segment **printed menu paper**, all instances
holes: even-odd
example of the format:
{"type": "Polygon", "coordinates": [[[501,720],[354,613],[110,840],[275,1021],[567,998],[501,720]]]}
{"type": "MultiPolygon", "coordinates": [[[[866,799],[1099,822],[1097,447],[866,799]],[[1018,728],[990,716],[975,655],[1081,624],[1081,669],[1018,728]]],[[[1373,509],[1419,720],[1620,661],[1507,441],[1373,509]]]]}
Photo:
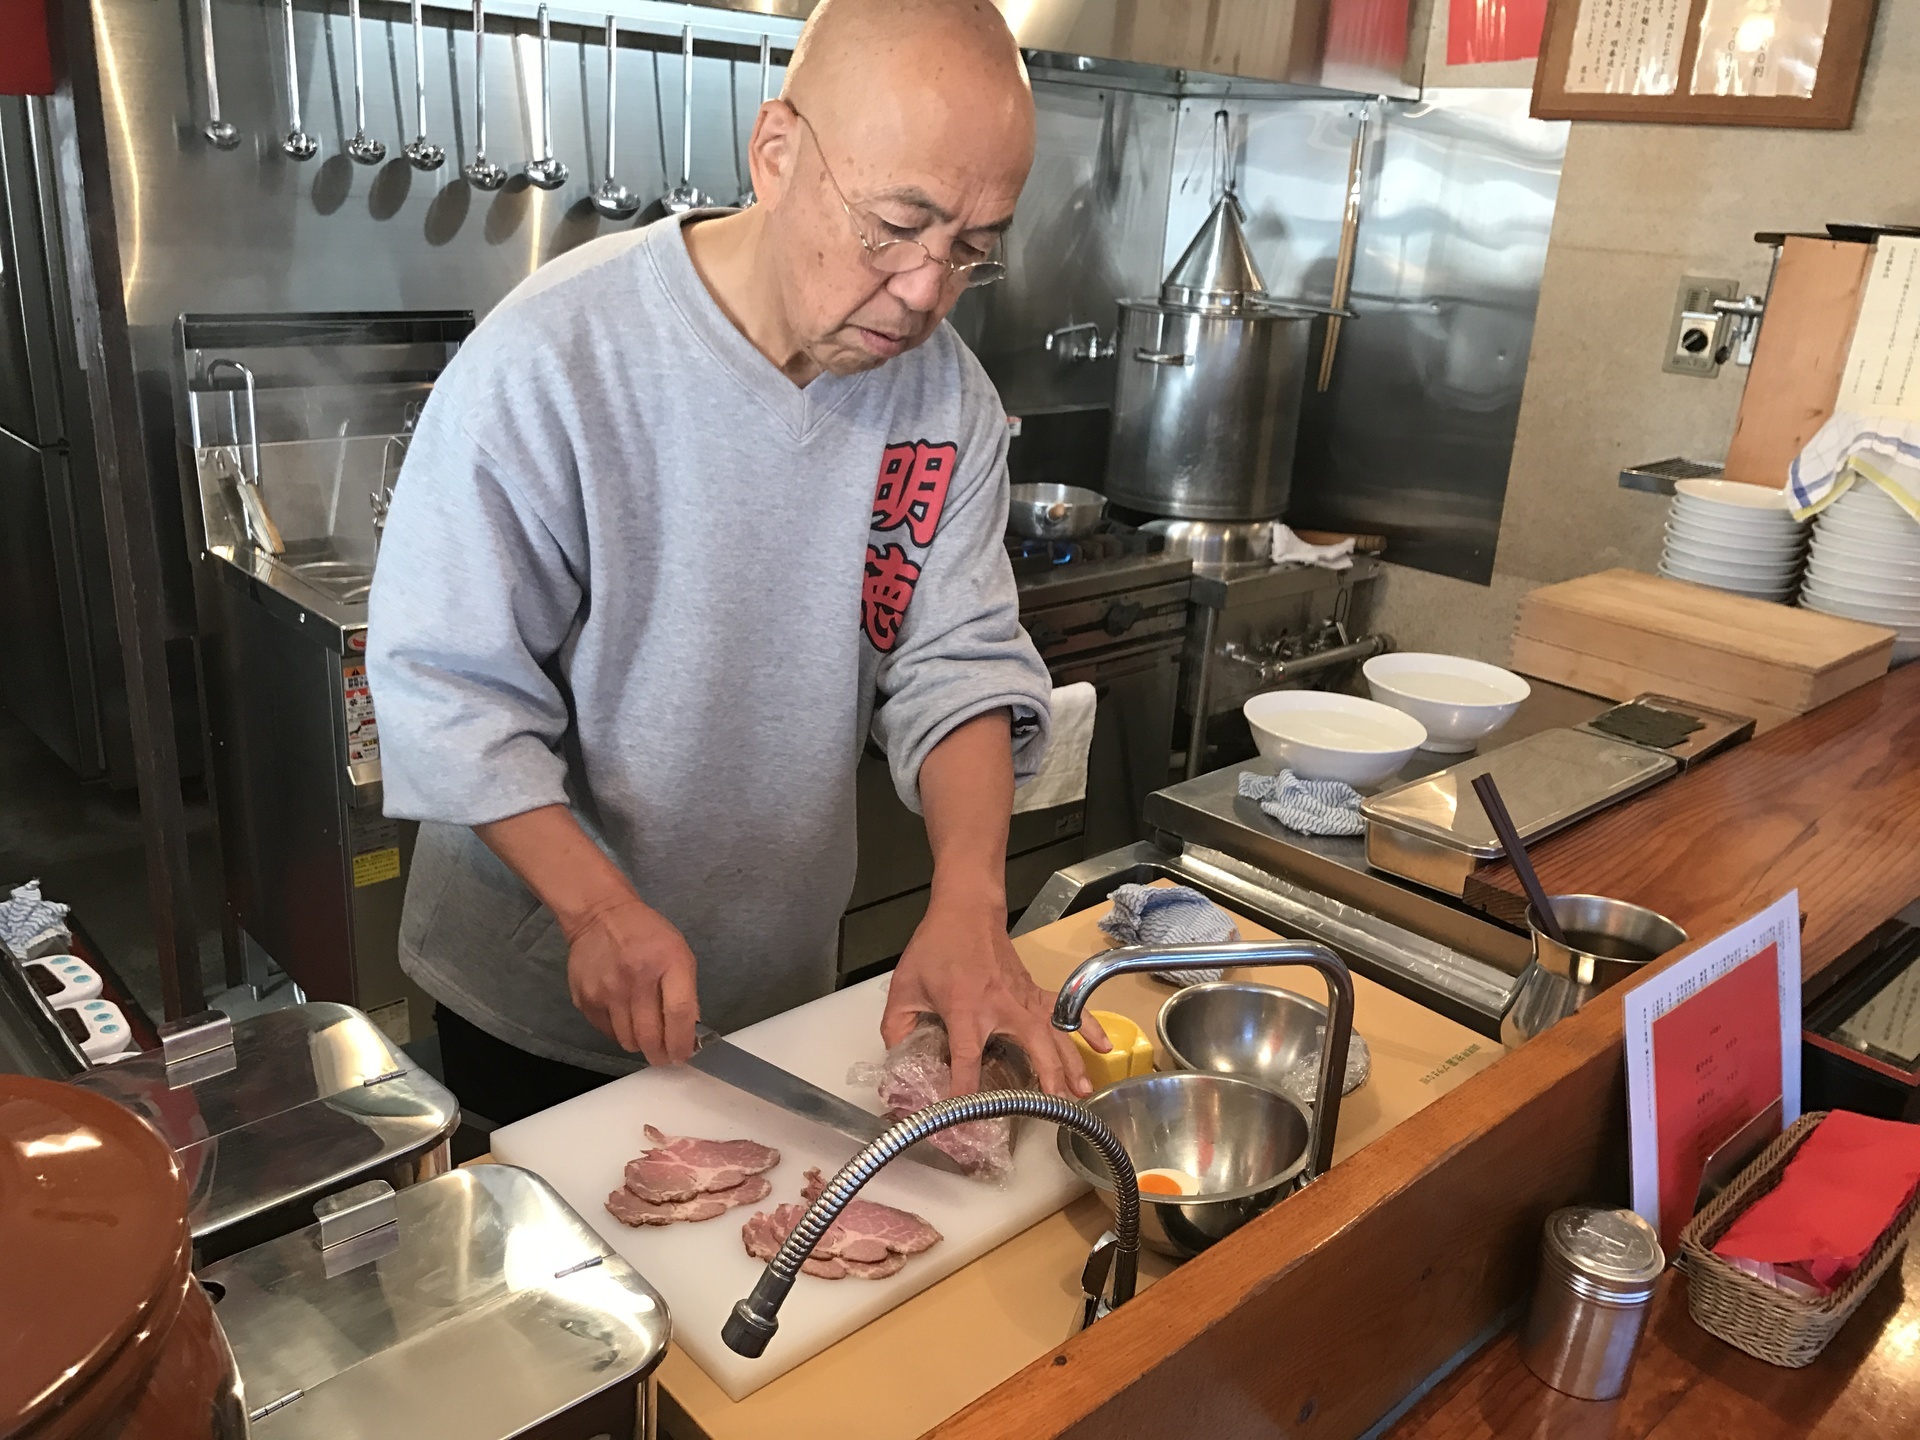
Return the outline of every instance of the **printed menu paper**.
{"type": "Polygon", "coordinates": [[[1690,87],[1695,95],[1808,98],[1812,97],[1830,16],[1830,0],[1708,0],[1700,25],[1700,40],[1690,87]]]}
{"type": "Polygon", "coordinates": [[[1624,1000],[1633,1208],[1660,1232],[1662,1244],[1671,1256],[1691,1215],[1707,1158],[1777,1100],[1781,1107],[1781,1126],[1790,1125],[1800,1114],[1801,969],[1797,891],[1790,892],[1761,913],[1628,992],[1624,1000]]]}
{"type": "Polygon", "coordinates": [[[1580,0],[1571,41],[1565,84],[1566,92],[1632,95],[1669,95],[1676,94],[1690,0],[1580,0]]]}
{"type": "Polygon", "coordinates": [[[1838,396],[1837,409],[1858,414],[1920,420],[1920,237],[1882,236],[1876,244],[1838,396]]]}

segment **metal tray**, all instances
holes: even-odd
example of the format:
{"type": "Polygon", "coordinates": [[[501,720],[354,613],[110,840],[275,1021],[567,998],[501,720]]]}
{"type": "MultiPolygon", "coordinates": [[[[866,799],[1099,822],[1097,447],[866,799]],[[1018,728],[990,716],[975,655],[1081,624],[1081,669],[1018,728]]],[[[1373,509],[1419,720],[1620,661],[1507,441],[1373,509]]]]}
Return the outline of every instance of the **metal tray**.
{"type": "Polygon", "coordinates": [[[1494,776],[1524,842],[1544,837],[1669,777],[1680,768],[1673,756],[1578,729],[1549,729],[1362,801],[1370,865],[1459,897],[1467,878],[1480,863],[1501,856],[1502,848],[1471,788],[1471,780],[1483,773],[1494,776]]]}

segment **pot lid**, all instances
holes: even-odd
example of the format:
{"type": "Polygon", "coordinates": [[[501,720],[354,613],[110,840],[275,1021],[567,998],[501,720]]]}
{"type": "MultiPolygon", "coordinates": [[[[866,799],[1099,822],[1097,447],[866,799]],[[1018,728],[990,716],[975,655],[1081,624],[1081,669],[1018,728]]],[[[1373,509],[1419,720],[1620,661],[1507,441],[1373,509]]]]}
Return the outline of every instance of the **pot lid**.
{"type": "Polygon", "coordinates": [[[433,1149],[458,1126],[455,1098],[398,1048],[358,1009],[330,1002],[305,1002],[229,1024],[216,1011],[170,1030],[167,1048],[89,1072],[73,1082],[109,1097],[151,1124],[176,1149],[190,1189],[189,1221],[196,1241],[202,1242],[277,1207],[339,1188],[388,1164],[433,1149]]]}
{"type": "Polygon", "coordinates": [[[137,1333],[187,1263],[186,1188],[177,1162],[165,1143],[141,1120],[104,1097],[72,1085],[30,1077],[0,1075],[0,1231],[7,1255],[0,1280],[0,1434],[30,1428],[92,1382],[137,1333]]]}
{"type": "Polygon", "coordinates": [[[1546,1225],[1547,1249],[1582,1275],[1612,1291],[1637,1293],[1652,1285],[1665,1269],[1665,1257],[1654,1228],[1634,1211],[1589,1207],[1569,1207],[1553,1212],[1546,1225]]]}
{"type": "Polygon", "coordinates": [[[1240,310],[1265,302],[1265,285],[1246,241],[1238,199],[1229,187],[1165,280],[1160,291],[1163,304],[1210,309],[1240,310]]]}

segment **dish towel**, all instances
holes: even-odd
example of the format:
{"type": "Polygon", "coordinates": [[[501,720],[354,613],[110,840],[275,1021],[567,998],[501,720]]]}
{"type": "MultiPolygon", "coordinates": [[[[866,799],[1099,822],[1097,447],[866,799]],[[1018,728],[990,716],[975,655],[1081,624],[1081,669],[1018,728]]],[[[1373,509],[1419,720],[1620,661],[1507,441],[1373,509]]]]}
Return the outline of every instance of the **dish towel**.
{"type": "MultiPolygon", "coordinates": [[[[1241,937],[1234,919],[1193,888],[1182,886],[1153,886],[1128,883],[1113,892],[1111,912],[1098,923],[1101,930],[1124,945],[1163,945],[1235,942],[1241,937]]],[[[1219,980],[1224,972],[1218,967],[1195,970],[1148,972],[1156,979],[1179,987],[1219,980]]]]}
{"type": "Polygon", "coordinates": [[[1270,558],[1273,564],[1303,563],[1333,570],[1351,569],[1355,542],[1351,537],[1329,545],[1313,545],[1302,540],[1283,523],[1277,521],[1272,524],[1270,558]]]}
{"type": "Polygon", "coordinates": [[[1014,791],[1013,814],[1075,803],[1086,797],[1088,774],[1088,760],[1097,709],[1096,691],[1091,683],[1080,682],[1052,690],[1051,723],[1047,749],[1037,775],[1014,791]]]}
{"type": "Polygon", "coordinates": [[[1238,780],[1238,795],[1257,801],[1261,810],[1286,828],[1304,834],[1319,836],[1359,836],[1366,830],[1360,810],[1362,798],[1356,788],[1336,780],[1307,780],[1284,768],[1273,776],[1244,770],[1238,780]]]}
{"type": "Polygon", "coordinates": [[[36,879],[14,888],[9,899],[0,903],[0,943],[21,959],[34,958],[63,951],[72,944],[72,936],[63,922],[70,906],[45,900],[40,893],[40,882],[36,879]]]}
{"type": "Polygon", "coordinates": [[[1854,412],[1836,411],[1820,428],[1789,467],[1789,496],[1796,518],[1803,520],[1825,509],[1859,478],[1878,484],[1915,519],[1920,521],[1920,422],[1889,416],[1865,416],[1854,412]]]}

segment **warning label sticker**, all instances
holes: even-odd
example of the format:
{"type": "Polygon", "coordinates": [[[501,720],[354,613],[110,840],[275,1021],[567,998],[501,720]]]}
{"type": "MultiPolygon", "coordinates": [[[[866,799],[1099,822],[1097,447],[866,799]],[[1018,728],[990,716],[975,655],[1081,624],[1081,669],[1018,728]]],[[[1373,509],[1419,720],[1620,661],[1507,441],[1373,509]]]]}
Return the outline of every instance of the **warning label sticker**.
{"type": "Polygon", "coordinates": [[[401,873],[401,853],[397,846],[354,855],[352,862],[354,887],[359,888],[399,878],[401,873]]]}
{"type": "Polygon", "coordinates": [[[380,757],[379,740],[372,698],[365,665],[351,664],[343,667],[343,679],[347,743],[347,760],[350,765],[378,761],[380,757]]]}

